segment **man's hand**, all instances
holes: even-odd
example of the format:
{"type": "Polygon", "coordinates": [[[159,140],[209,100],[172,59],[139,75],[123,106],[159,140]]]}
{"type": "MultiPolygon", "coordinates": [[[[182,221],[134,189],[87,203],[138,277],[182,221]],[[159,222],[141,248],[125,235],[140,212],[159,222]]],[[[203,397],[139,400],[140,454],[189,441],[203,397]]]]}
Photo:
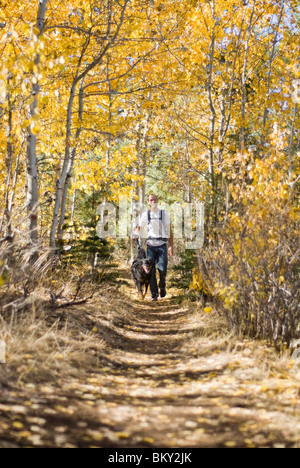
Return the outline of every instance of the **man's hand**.
{"type": "Polygon", "coordinates": [[[139,239],[139,235],[141,228],[138,226],[132,234],[132,236],[131,236],[133,240],[139,239]]]}
{"type": "Polygon", "coordinates": [[[173,247],[171,247],[173,246],[169,247],[168,252],[169,256],[172,257],[173,257],[174,252],[173,251],[173,247]]]}

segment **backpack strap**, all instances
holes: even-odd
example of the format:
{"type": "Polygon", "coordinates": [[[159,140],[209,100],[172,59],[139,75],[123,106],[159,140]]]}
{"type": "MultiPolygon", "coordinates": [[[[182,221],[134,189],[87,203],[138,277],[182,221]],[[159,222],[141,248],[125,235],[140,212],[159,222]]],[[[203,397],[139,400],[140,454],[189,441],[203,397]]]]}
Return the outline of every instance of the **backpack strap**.
{"type": "Polygon", "coordinates": [[[159,238],[162,238],[162,226],[163,214],[163,210],[160,210],[159,217],[159,238]]]}
{"type": "Polygon", "coordinates": [[[147,235],[149,239],[149,233],[151,218],[151,214],[150,210],[148,210],[147,215],[148,219],[147,228],[147,235]]]}
{"type": "MultiPolygon", "coordinates": [[[[164,220],[164,210],[159,210],[159,237],[157,238],[148,237],[149,241],[150,239],[157,240],[166,241],[169,239],[167,238],[162,238],[162,224],[164,220]]],[[[148,231],[149,233],[149,229],[151,220],[151,213],[149,209],[147,214],[148,218],[148,231]]]]}

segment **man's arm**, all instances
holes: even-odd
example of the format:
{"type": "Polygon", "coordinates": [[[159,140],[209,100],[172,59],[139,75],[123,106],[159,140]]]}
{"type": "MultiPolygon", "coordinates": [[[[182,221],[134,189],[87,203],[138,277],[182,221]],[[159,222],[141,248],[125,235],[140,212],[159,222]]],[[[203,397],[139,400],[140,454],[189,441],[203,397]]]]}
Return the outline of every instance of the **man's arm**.
{"type": "Polygon", "coordinates": [[[140,236],[142,228],[143,230],[142,235],[144,232],[144,228],[147,224],[147,219],[145,213],[145,211],[140,217],[138,222],[140,223],[137,225],[135,230],[132,235],[132,239],[138,239],[140,236]]]}
{"type": "Polygon", "coordinates": [[[138,225],[132,235],[132,238],[135,239],[139,237],[139,234],[141,230],[141,227],[139,226],[138,225]]]}

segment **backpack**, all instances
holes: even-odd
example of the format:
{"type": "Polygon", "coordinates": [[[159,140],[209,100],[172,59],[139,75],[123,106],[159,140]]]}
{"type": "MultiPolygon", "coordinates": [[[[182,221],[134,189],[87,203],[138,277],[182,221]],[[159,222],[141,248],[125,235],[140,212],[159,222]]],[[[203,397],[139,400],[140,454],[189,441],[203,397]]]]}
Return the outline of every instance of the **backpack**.
{"type": "MultiPolygon", "coordinates": [[[[166,241],[164,242],[168,241],[168,238],[163,238],[162,235],[162,223],[164,216],[164,210],[159,210],[159,237],[148,237],[148,240],[151,240],[166,241]]],[[[149,227],[151,220],[151,213],[149,209],[148,212],[148,230],[149,232],[149,227]]]]}

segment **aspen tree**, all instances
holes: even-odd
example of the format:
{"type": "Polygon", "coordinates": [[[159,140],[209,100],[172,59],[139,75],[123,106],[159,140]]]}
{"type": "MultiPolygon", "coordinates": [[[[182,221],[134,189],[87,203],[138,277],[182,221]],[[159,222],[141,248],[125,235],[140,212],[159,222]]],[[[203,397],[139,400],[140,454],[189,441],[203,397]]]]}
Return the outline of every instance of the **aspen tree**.
{"type": "MultiPolygon", "coordinates": [[[[39,201],[38,196],[38,174],[37,151],[37,126],[32,124],[27,127],[27,199],[28,221],[28,232],[31,243],[36,244],[38,240],[38,205],[39,201]]],[[[36,117],[38,110],[38,104],[37,97],[40,91],[40,87],[38,81],[33,72],[32,75],[31,102],[29,114],[29,119],[33,119],[36,117]]],[[[47,7],[47,0],[39,0],[39,4],[37,16],[36,29],[37,27],[36,36],[39,38],[43,33],[45,18],[47,7]]],[[[38,68],[40,61],[41,54],[38,52],[34,61],[35,67],[38,68]]]]}

